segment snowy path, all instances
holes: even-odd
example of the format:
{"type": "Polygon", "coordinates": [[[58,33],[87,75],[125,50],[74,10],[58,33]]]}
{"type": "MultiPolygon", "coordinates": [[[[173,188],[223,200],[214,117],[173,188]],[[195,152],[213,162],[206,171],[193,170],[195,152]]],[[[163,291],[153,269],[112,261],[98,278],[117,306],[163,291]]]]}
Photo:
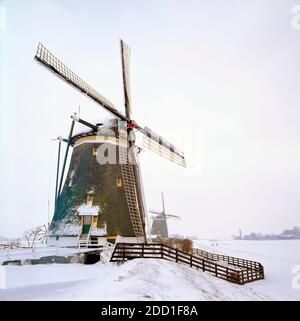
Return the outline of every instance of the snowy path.
{"type": "MultiPolygon", "coordinates": [[[[111,263],[104,265],[100,263],[92,266],[80,265],[76,265],[76,272],[73,265],[45,265],[29,266],[33,270],[43,269],[46,277],[48,269],[60,270],[60,275],[74,273],[82,277],[83,273],[87,274],[89,279],[76,281],[47,284],[0,290],[0,300],[96,300],[269,300],[274,298],[269,295],[263,295],[259,290],[255,290],[247,287],[231,284],[202,272],[193,270],[187,267],[163,260],[147,259],[137,259],[119,266],[111,263]]],[[[12,267],[21,269],[23,267],[12,267]]]]}
{"type": "Polygon", "coordinates": [[[70,264],[59,264],[27,266],[8,266],[6,271],[11,274],[10,283],[5,290],[0,290],[0,300],[83,300],[87,299],[94,300],[225,300],[300,300],[300,291],[292,288],[292,267],[300,264],[300,241],[210,241],[204,240],[195,242],[195,246],[210,251],[227,255],[250,259],[261,262],[264,266],[266,279],[241,286],[232,284],[209,275],[200,271],[196,271],[184,266],[163,260],[145,259],[139,259],[120,265],[111,263],[90,265],[70,264]],[[28,286],[16,288],[17,279],[24,280],[25,274],[28,286]]]}

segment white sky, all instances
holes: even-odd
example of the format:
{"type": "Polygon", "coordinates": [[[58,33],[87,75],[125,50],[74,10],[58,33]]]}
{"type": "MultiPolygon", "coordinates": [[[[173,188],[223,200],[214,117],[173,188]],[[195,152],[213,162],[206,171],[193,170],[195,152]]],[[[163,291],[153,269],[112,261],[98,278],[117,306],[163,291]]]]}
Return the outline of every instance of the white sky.
{"type": "Polygon", "coordinates": [[[70,124],[70,115],[81,105],[81,117],[95,123],[108,114],[32,60],[38,43],[42,43],[82,78],[122,109],[123,101],[119,47],[119,38],[123,38],[132,48],[131,81],[134,119],[154,130],[186,152],[189,169],[183,169],[148,152],[140,155],[148,207],[161,208],[160,192],[164,190],[167,210],[171,213],[182,217],[181,221],[170,221],[171,232],[206,237],[228,237],[240,228],[245,232],[279,232],[283,229],[299,224],[300,134],[299,122],[300,82],[300,29],[293,29],[291,9],[298,1],[190,1],[60,1],[0,0],[0,56],[0,178],[0,235],[13,236],[20,235],[24,229],[48,221],[48,199],[52,218],[52,212],[55,177],[56,144],[49,140],[60,135],[67,136],[70,124]]]}

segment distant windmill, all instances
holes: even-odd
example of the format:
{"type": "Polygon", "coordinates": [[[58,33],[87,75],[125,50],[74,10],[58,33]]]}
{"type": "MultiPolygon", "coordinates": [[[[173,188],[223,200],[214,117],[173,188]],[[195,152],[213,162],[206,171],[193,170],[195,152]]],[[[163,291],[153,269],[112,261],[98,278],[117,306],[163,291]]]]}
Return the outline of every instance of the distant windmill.
{"type": "Polygon", "coordinates": [[[162,192],[161,194],[163,211],[149,210],[150,213],[154,214],[152,218],[152,220],[151,235],[155,235],[161,238],[168,238],[168,234],[167,219],[171,218],[176,219],[180,219],[180,217],[175,215],[169,214],[166,213],[165,209],[164,196],[162,192]]]}

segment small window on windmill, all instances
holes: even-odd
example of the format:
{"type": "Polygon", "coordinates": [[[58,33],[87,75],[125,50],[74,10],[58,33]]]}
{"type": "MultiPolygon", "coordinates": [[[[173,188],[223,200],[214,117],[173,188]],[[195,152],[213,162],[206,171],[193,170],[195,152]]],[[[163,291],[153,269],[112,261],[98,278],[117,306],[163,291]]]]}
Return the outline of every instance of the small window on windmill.
{"type": "Polygon", "coordinates": [[[97,147],[93,147],[93,148],[92,152],[93,156],[97,156],[97,147]]]}
{"type": "Polygon", "coordinates": [[[116,181],[117,183],[117,187],[122,187],[122,178],[117,178],[116,181]]]}
{"type": "Polygon", "coordinates": [[[94,196],[94,194],[90,193],[88,193],[87,198],[87,205],[92,205],[94,196]]]}
{"type": "Polygon", "coordinates": [[[92,223],[93,227],[97,227],[98,217],[99,216],[93,216],[92,221],[92,223]]]}

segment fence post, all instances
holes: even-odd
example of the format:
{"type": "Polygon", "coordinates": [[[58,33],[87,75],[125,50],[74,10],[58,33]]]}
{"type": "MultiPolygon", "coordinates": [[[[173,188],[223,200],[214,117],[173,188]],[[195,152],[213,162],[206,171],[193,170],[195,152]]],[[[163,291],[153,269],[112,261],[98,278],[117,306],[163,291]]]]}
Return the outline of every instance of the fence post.
{"type": "Polygon", "coordinates": [[[241,283],[239,284],[244,284],[244,273],[242,269],[240,272],[239,270],[239,280],[241,283]]]}
{"type": "Polygon", "coordinates": [[[176,250],[176,264],[178,261],[178,247],[176,250]]]}
{"type": "Polygon", "coordinates": [[[190,267],[193,267],[193,256],[194,255],[190,254],[190,267]]]}
{"type": "Polygon", "coordinates": [[[144,256],[144,243],[142,243],[142,259],[144,256]]]}
{"type": "Polygon", "coordinates": [[[122,250],[123,257],[123,261],[125,261],[125,248],[124,244],[122,244],[122,248],[123,252],[122,250]]]}
{"type": "Polygon", "coordinates": [[[205,272],[205,263],[203,262],[205,262],[203,258],[202,261],[203,272],[205,272]]]}
{"type": "Polygon", "coordinates": [[[163,258],[163,244],[160,245],[161,253],[161,258],[163,258]]]}

